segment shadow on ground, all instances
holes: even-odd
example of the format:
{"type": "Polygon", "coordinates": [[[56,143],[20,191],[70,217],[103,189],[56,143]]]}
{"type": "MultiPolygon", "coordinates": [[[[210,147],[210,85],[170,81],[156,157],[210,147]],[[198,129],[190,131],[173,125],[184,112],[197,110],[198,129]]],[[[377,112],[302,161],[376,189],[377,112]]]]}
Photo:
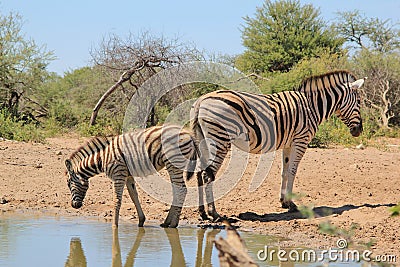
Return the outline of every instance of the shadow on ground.
{"type": "MultiPolygon", "coordinates": [[[[268,214],[260,215],[253,212],[246,212],[238,214],[238,218],[245,221],[251,221],[268,222],[272,221],[276,222],[281,221],[288,221],[298,219],[305,219],[308,217],[299,211],[297,212],[270,213],[268,214]]],[[[389,203],[391,204],[369,204],[357,205],[359,206],[349,204],[338,207],[334,207],[322,206],[313,208],[313,213],[316,218],[326,217],[335,214],[341,215],[343,212],[347,211],[354,210],[365,207],[370,208],[388,207],[392,207],[397,204],[389,203]]]]}

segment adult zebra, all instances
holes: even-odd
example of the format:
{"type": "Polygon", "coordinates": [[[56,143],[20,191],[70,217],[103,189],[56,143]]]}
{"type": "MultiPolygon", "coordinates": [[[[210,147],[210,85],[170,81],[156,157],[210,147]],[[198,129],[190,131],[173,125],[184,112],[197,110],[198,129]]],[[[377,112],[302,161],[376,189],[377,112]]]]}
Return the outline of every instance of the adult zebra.
{"type": "Polygon", "coordinates": [[[183,177],[183,172],[187,169],[187,178],[191,177],[196,163],[197,151],[191,134],[179,126],[169,125],[150,127],[149,128],[116,136],[110,139],[103,137],[95,137],[79,148],[65,161],[68,175],[68,186],[71,192],[71,205],[75,208],[80,208],[89,186],[89,179],[95,175],[103,172],[112,180],[114,193],[113,195],[114,201],[113,228],[118,226],[119,214],[124,186],[127,185],[129,194],[136,207],[139,218],[139,226],[143,226],[145,219],[139,200],[133,177],[144,177],[166,167],[173,186],[173,203],[162,227],[177,227],[181,211],[185,198],[187,190],[183,177]]]}
{"type": "MultiPolygon", "coordinates": [[[[287,208],[291,211],[297,210],[297,206],[290,200],[295,176],[299,163],[303,156],[309,143],[315,135],[319,125],[334,113],[349,127],[351,135],[358,137],[362,131],[362,119],[360,113],[360,98],[357,89],[362,86],[364,79],[356,80],[352,74],[346,71],[335,71],[318,76],[314,76],[304,80],[297,90],[266,95],[262,95],[225,90],[211,92],[199,98],[194,104],[191,111],[191,126],[201,153],[201,161],[203,172],[203,179],[207,184],[205,188],[208,207],[208,213],[215,221],[219,216],[215,209],[212,188],[212,182],[232,144],[248,152],[258,154],[283,148],[281,193],[280,200],[283,208],[287,208]]],[[[200,212],[203,218],[207,217],[204,211],[204,206],[200,206],[200,212]]]]}

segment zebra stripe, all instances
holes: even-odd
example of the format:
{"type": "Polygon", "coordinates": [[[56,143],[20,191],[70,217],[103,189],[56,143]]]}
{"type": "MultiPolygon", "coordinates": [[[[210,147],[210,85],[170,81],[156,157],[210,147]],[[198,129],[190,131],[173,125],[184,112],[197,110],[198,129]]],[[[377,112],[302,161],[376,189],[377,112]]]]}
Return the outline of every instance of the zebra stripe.
{"type": "MultiPolygon", "coordinates": [[[[204,178],[206,182],[212,182],[232,144],[247,152],[258,154],[280,149],[283,149],[283,160],[281,194],[281,200],[282,206],[291,210],[296,210],[296,205],[289,199],[298,165],[306,150],[307,146],[314,136],[320,124],[335,113],[349,128],[352,136],[358,136],[362,130],[362,121],[360,113],[360,99],[357,90],[363,83],[364,79],[356,81],[354,76],[346,71],[336,71],[306,79],[296,90],[267,95],[251,94],[251,93],[222,90],[209,93],[199,98],[194,104],[191,111],[192,122],[191,126],[201,153],[201,160],[204,178]],[[205,145],[201,144],[205,140],[205,145]]],[[[215,219],[219,216],[214,207],[213,198],[206,201],[212,205],[208,213],[215,219]]]]}
{"type": "Polygon", "coordinates": [[[173,185],[173,203],[167,217],[162,225],[164,227],[176,227],[179,221],[179,217],[187,191],[182,172],[187,169],[187,178],[191,178],[196,163],[197,153],[194,141],[190,133],[179,126],[165,125],[150,128],[116,136],[112,138],[96,137],[92,139],[72,153],[65,163],[68,171],[68,183],[72,200],[71,205],[75,208],[80,208],[89,186],[88,179],[103,172],[113,181],[114,196],[114,207],[113,226],[118,226],[118,220],[124,186],[127,185],[129,194],[136,207],[139,217],[139,226],[144,225],[145,217],[141,208],[133,177],[144,177],[154,173],[165,167],[170,175],[170,179],[173,185]]]}

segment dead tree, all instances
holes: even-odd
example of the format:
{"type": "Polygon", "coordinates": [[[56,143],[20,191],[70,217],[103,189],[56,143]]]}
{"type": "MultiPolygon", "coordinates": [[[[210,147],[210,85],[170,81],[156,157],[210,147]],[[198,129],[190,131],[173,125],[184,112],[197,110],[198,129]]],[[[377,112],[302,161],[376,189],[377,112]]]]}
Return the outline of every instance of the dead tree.
{"type": "Polygon", "coordinates": [[[99,111],[106,100],[115,90],[120,89],[128,101],[129,101],[139,87],[148,79],[159,71],[183,62],[198,59],[200,53],[193,47],[179,43],[177,39],[169,40],[162,37],[157,37],[151,36],[147,31],[137,36],[130,34],[126,41],[115,35],[111,35],[108,39],[104,39],[97,50],[93,50],[91,54],[95,65],[100,66],[116,81],[103,95],[99,100],[93,110],[90,120],[90,125],[94,125],[99,111]]]}
{"type": "Polygon", "coordinates": [[[226,240],[221,237],[217,240],[214,241],[215,245],[219,252],[220,267],[254,267],[258,266],[253,259],[249,255],[245,243],[240,236],[233,226],[228,222],[224,221],[225,227],[226,225],[227,236],[226,240]]]}
{"type": "Polygon", "coordinates": [[[398,106],[400,103],[400,84],[399,80],[395,77],[393,77],[395,73],[391,70],[390,66],[384,66],[386,65],[381,63],[381,65],[374,68],[367,74],[369,76],[367,85],[362,90],[362,98],[366,106],[376,110],[379,115],[377,121],[382,128],[389,128],[389,124],[391,119],[400,116],[398,113],[398,106]]]}

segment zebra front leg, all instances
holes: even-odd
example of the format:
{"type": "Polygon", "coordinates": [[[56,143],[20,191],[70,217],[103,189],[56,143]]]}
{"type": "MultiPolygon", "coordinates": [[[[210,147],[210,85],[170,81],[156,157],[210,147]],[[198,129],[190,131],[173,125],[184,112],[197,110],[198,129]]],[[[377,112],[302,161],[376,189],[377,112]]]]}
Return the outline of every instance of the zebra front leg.
{"type": "Polygon", "coordinates": [[[297,212],[298,210],[297,206],[292,200],[293,195],[292,194],[293,187],[294,181],[298,166],[305,152],[307,145],[292,144],[292,146],[283,150],[282,157],[283,164],[282,165],[282,176],[281,195],[281,199],[282,207],[289,209],[289,212],[297,212]]]}
{"type": "Polygon", "coordinates": [[[281,185],[280,200],[282,208],[289,209],[291,205],[292,206],[296,206],[291,200],[287,198],[287,191],[288,173],[288,169],[290,156],[290,152],[291,148],[284,148],[282,151],[282,160],[281,181],[281,185]]]}
{"type": "Polygon", "coordinates": [[[170,176],[171,184],[172,185],[173,199],[172,204],[164,223],[159,226],[163,227],[167,227],[174,228],[178,226],[180,214],[186,197],[187,191],[186,185],[183,178],[183,171],[171,164],[167,163],[166,167],[170,176]]]}
{"type": "Polygon", "coordinates": [[[122,202],[122,197],[123,191],[125,184],[125,178],[123,181],[119,180],[114,181],[113,185],[114,191],[114,195],[113,197],[114,201],[114,205],[113,224],[113,228],[117,228],[118,227],[119,219],[119,214],[122,202]]]}
{"type": "Polygon", "coordinates": [[[165,220],[160,226],[165,228],[167,227],[172,228],[176,228],[178,225],[180,216],[184,202],[186,196],[187,190],[186,186],[183,182],[183,184],[172,184],[173,188],[173,201],[171,207],[165,220]]]}
{"type": "Polygon", "coordinates": [[[134,179],[133,177],[129,177],[126,184],[130,197],[132,200],[134,204],[139,218],[139,222],[138,226],[142,228],[146,219],[139,200],[138,195],[136,188],[134,179]]]}
{"type": "Polygon", "coordinates": [[[118,229],[116,228],[114,228],[112,232],[113,232],[112,239],[112,266],[122,266],[122,263],[120,246],[118,233],[118,229]]]}

